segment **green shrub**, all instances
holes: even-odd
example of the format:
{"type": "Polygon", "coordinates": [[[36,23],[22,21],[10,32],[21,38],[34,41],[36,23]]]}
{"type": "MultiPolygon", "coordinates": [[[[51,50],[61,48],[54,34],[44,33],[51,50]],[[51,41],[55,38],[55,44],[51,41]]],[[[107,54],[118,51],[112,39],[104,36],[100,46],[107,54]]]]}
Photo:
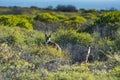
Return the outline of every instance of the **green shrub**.
{"type": "Polygon", "coordinates": [[[120,66],[116,66],[115,68],[110,71],[111,74],[120,78],[120,66]]]}
{"type": "Polygon", "coordinates": [[[68,28],[77,29],[81,27],[81,25],[82,25],[88,21],[84,18],[80,16],[72,16],[74,17],[70,17],[70,18],[63,21],[68,27],[68,28]]]}
{"type": "Polygon", "coordinates": [[[0,26],[0,42],[3,43],[8,43],[10,45],[15,45],[20,46],[21,44],[21,46],[25,45],[30,46],[30,45],[34,45],[38,46],[44,43],[44,36],[41,32],[33,31],[29,31],[22,28],[16,27],[10,27],[4,26],[0,26]]]}
{"type": "Polygon", "coordinates": [[[100,39],[97,41],[97,45],[101,48],[105,48],[103,49],[107,51],[108,49],[108,51],[112,49],[113,51],[115,49],[115,45],[114,41],[111,40],[106,38],[107,39],[100,39]]]}
{"type": "Polygon", "coordinates": [[[0,26],[0,31],[1,35],[0,38],[0,42],[5,43],[7,43],[11,45],[13,44],[20,45],[24,44],[24,35],[20,28],[16,27],[12,28],[5,26],[0,26]]]}
{"type": "Polygon", "coordinates": [[[86,22],[86,19],[80,16],[74,16],[69,19],[70,20],[76,23],[82,23],[86,22]]]}
{"type": "Polygon", "coordinates": [[[44,22],[58,22],[59,20],[59,18],[48,13],[43,13],[38,15],[33,19],[44,22]]]}
{"type": "Polygon", "coordinates": [[[56,34],[55,41],[63,45],[66,44],[71,43],[72,44],[76,44],[87,45],[91,45],[93,41],[93,39],[90,34],[86,33],[77,33],[76,31],[72,30],[58,30],[58,32],[56,34]]]}
{"type": "Polygon", "coordinates": [[[101,37],[108,37],[113,40],[115,39],[115,35],[117,30],[120,26],[120,12],[116,11],[113,11],[109,12],[103,12],[98,18],[98,20],[97,18],[94,25],[96,26],[92,28],[95,28],[93,30],[99,31],[101,35],[101,37]]]}
{"type": "Polygon", "coordinates": [[[24,28],[29,29],[27,30],[32,30],[33,29],[32,25],[26,17],[18,16],[8,15],[10,16],[0,16],[0,24],[3,25],[9,26],[12,27],[18,26],[24,28]]]}
{"type": "Polygon", "coordinates": [[[110,53],[114,53],[114,52],[116,49],[115,41],[110,39],[110,38],[105,37],[107,38],[101,38],[100,34],[98,32],[94,32],[93,34],[94,42],[93,48],[95,49],[93,49],[96,54],[97,57],[94,58],[98,58],[99,56],[99,60],[103,61],[108,59],[107,54],[108,56],[110,51],[110,53]]]}
{"type": "Polygon", "coordinates": [[[105,25],[113,24],[120,23],[120,12],[114,11],[110,12],[106,12],[102,13],[98,19],[97,18],[96,22],[98,25],[102,25],[107,26],[105,25]]]}
{"type": "Polygon", "coordinates": [[[61,19],[64,20],[68,18],[67,16],[63,15],[56,15],[56,17],[58,17],[61,21],[61,19]]]}

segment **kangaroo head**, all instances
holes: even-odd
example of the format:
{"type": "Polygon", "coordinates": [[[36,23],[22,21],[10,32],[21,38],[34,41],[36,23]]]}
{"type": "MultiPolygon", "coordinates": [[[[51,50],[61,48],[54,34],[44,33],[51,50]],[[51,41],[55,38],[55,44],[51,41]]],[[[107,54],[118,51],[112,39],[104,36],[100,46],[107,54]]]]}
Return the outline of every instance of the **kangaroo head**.
{"type": "Polygon", "coordinates": [[[51,39],[51,35],[49,35],[45,34],[45,43],[48,44],[51,39]]]}
{"type": "Polygon", "coordinates": [[[89,53],[91,49],[90,45],[87,45],[86,47],[88,51],[89,53]]]}

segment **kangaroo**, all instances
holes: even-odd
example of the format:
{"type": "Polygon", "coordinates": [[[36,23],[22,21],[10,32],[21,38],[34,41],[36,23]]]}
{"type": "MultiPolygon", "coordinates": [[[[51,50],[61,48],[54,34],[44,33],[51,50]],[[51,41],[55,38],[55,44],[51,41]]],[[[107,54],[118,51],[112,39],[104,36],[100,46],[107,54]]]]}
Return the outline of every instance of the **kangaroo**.
{"type": "Polygon", "coordinates": [[[82,53],[81,58],[81,63],[87,63],[88,62],[88,58],[90,54],[91,48],[90,46],[86,48],[88,49],[82,53]]]}
{"type": "Polygon", "coordinates": [[[51,41],[51,35],[49,35],[49,36],[45,34],[45,40],[46,38],[45,43],[45,44],[53,47],[57,49],[55,50],[59,50],[57,51],[61,52],[61,47],[56,43],[51,41]]]}

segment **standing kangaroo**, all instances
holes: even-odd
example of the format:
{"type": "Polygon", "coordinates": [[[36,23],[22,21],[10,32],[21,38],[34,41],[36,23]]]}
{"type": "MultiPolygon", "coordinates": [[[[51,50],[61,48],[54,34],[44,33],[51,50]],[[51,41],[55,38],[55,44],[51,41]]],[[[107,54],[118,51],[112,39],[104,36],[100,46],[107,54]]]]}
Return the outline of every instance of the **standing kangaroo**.
{"type": "Polygon", "coordinates": [[[46,38],[45,43],[45,44],[53,47],[57,49],[55,50],[59,50],[57,51],[61,52],[61,47],[56,43],[51,41],[51,35],[49,35],[49,36],[45,34],[45,40],[46,38]]]}
{"type": "Polygon", "coordinates": [[[82,53],[81,58],[81,63],[87,63],[88,62],[88,58],[90,54],[91,48],[90,46],[86,48],[88,49],[82,53]]]}

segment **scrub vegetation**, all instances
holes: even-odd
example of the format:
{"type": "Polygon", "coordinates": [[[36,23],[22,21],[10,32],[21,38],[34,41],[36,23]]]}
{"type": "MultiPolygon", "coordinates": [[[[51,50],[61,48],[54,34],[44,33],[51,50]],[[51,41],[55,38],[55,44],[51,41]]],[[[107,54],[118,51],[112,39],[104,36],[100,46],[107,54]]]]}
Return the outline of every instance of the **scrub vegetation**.
{"type": "Polygon", "coordinates": [[[44,9],[33,6],[30,8],[24,8],[13,6],[15,7],[0,7],[0,80],[119,80],[120,78],[120,23],[120,11],[112,9],[108,10],[92,10],[94,9],[88,10],[83,9],[77,10],[74,6],[68,5],[70,6],[63,6],[59,5],[54,9],[50,7],[44,9]],[[51,35],[51,41],[59,44],[62,50],[63,51],[59,52],[53,47],[45,44],[45,34],[51,35]],[[87,46],[91,47],[90,55],[89,55],[87,63],[82,63],[82,53],[87,50],[87,46]]]}

